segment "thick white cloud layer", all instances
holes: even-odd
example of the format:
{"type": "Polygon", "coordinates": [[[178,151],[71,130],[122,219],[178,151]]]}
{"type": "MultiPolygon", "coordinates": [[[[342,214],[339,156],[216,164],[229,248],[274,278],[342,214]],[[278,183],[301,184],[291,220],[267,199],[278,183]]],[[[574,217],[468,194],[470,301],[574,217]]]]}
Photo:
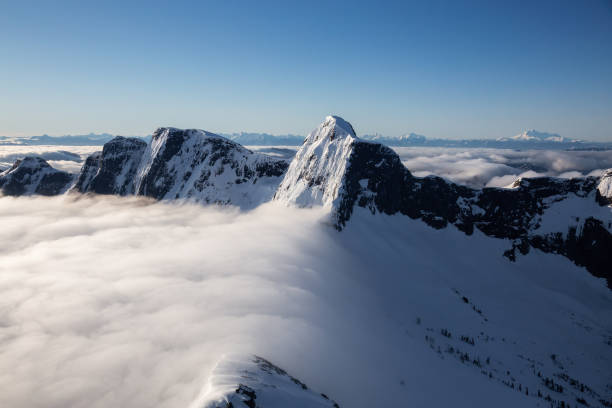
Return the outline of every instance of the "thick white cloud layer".
{"type": "MultiPolygon", "coordinates": [[[[612,362],[609,347],[601,340],[610,334],[612,299],[604,283],[562,257],[533,252],[513,264],[501,255],[510,243],[486,238],[477,232],[470,238],[452,228],[437,231],[406,217],[375,217],[359,210],[342,234],[328,226],[321,211],[292,209],[269,203],[245,214],[234,209],[151,202],[141,198],[66,196],[54,198],[0,197],[0,408],[187,407],[198,395],[212,366],[223,352],[252,352],[268,358],[320,392],[325,392],[345,406],[404,406],[407,401],[416,406],[535,406],[538,402],[484,377],[476,367],[465,367],[448,355],[439,356],[423,338],[444,329],[476,337],[482,332],[509,342],[483,343],[469,352],[494,358],[499,373],[511,372],[532,388],[541,382],[518,356],[525,355],[542,362],[542,369],[551,376],[557,368],[548,367],[550,352],[572,361],[572,374],[601,391],[610,377],[602,374],[612,362]],[[464,304],[452,289],[457,288],[485,311],[488,322],[464,304]]],[[[478,174],[508,176],[490,169],[523,157],[482,151],[478,157],[438,151],[403,158],[451,174],[469,174],[472,165],[478,174]],[[448,169],[442,167],[444,153],[451,157],[448,169]]],[[[530,155],[560,174],[573,170],[554,152],[550,156],[530,155]]],[[[582,159],[598,167],[607,158],[587,155],[582,159]]]]}
{"type": "Polygon", "coordinates": [[[265,352],[285,348],[282,333],[292,330],[291,338],[307,343],[319,330],[310,326],[319,304],[305,288],[320,285],[320,276],[304,266],[321,264],[310,253],[309,247],[322,240],[315,228],[317,212],[295,212],[267,207],[247,215],[231,210],[157,204],[137,199],[75,199],[68,198],[0,199],[0,370],[0,406],[21,407],[123,406],[140,407],[184,407],[200,388],[204,375],[224,349],[265,352]]]}
{"type": "Polygon", "coordinates": [[[102,146],[31,146],[9,145],[0,145],[0,170],[11,167],[16,160],[21,159],[26,156],[35,156],[40,157],[48,161],[55,168],[73,173],[78,173],[82,165],[82,161],[93,152],[101,150],[102,146]]]}
{"type": "Polygon", "coordinates": [[[612,151],[580,151],[534,150],[521,151],[506,149],[484,149],[472,148],[468,149],[446,148],[419,148],[397,147],[393,149],[397,151],[406,167],[417,176],[437,175],[459,183],[475,187],[503,187],[510,184],[519,177],[553,176],[565,178],[580,177],[590,175],[599,176],[603,170],[612,167],[612,151]]]}

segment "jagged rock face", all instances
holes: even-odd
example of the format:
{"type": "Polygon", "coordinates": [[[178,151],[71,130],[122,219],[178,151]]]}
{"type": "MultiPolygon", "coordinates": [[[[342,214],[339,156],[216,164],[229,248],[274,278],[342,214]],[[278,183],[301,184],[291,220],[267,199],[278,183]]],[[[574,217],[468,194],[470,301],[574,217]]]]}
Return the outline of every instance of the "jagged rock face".
{"type": "Polygon", "coordinates": [[[73,180],[73,175],[53,168],[44,159],[37,157],[26,157],[21,160],[17,160],[11,168],[1,173],[0,174],[0,191],[5,195],[17,196],[37,194],[50,196],[64,193],[69,187],[73,180]]]}
{"type": "Polygon", "coordinates": [[[143,140],[135,138],[116,137],[104,145],[102,152],[97,152],[88,157],[83,167],[76,183],[74,189],[82,193],[89,192],[100,194],[128,195],[134,193],[137,171],[147,145],[143,140]]]}
{"type": "Polygon", "coordinates": [[[607,173],[598,181],[595,177],[565,180],[550,178],[519,179],[511,189],[489,188],[478,190],[455,184],[438,177],[415,178],[403,165],[394,151],[380,144],[357,139],[351,125],[337,117],[328,117],[322,125],[309,135],[293,161],[275,197],[275,199],[300,206],[320,205],[329,206],[333,223],[338,230],[344,229],[356,207],[367,208],[371,213],[402,214],[422,221],[435,228],[444,228],[450,223],[470,236],[476,228],[487,235],[513,241],[512,247],[504,254],[513,261],[519,253],[527,253],[531,247],[542,251],[562,254],[597,276],[606,278],[612,288],[612,211],[602,205],[610,203],[612,172],[607,173]]]}
{"type": "Polygon", "coordinates": [[[283,408],[287,407],[298,408],[340,408],[337,403],[324,394],[317,393],[308,388],[304,383],[268,361],[258,356],[246,355],[234,355],[230,356],[224,356],[214,369],[208,381],[210,388],[193,403],[191,408],[238,408],[243,407],[256,408],[283,408]]]}
{"type": "Polygon", "coordinates": [[[117,137],[104,145],[103,151],[91,155],[86,161],[73,190],[85,193],[128,195],[133,194],[147,196],[156,199],[183,199],[202,203],[231,204],[246,208],[251,208],[271,198],[288,166],[285,161],[253,152],[225,138],[205,131],[190,129],[161,128],[155,131],[149,146],[140,139],[117,137]]]}
{"type": "Polygon", "coordinates": [[[146,149],[138,171],[138,178],[136,184],[136,194],[161,199],[185,199],[206,203],[233,204],[248,208],[253,207],[271,198],[288,166],[286,162],[253,152],[223,137],[204,131],[191,129],[185,130],[170,128],[160,128],[153,134],[151,145],[146,149]]]}
{"type": "Polygon", "coordinates": [[[98,151],[90,155],[85,161],[78,176],[74,186],[71,189],[71,191],[77,191],[83,193],[87,192],[91,189],[92,185],[92,181],[97,175],[100,168],[100,163],[102,152],[98,151]]]}
{"type": "Polygon", "coordinates": [[[612,169],[607,169],[601,177],[598,185],[597,192],[597,196],[598,202],[602,205],[607,205],[612,204],[612,169]]]}

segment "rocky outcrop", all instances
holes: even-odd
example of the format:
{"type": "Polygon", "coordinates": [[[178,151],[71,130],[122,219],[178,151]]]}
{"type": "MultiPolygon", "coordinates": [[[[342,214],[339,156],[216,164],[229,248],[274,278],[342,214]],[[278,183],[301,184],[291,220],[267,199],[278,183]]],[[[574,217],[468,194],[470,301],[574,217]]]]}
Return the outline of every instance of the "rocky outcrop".
{"type": "Polygon", "coordinates": [[[511,189],[489,188],[478,190],[455,184],[438,177],[415,178],[403,165],[395,152],[384,145],[359,139],[349,123],[337,117],[330,116],[314,131],[309,135],[296,155],[275,196],[276,200],[299,206],[323,205],[329,208],[333,223],[338,230],[344,229],[356,208],[364,208],[372,213],[399,214],[422,220],[433,228],[443,228],[451,224],[470,236],[477,229],[489,236],[510,240],[512,245],[504,255],[513,261],[519,253],[525,254],[532,248],[563,255],[612,284],[612,213],[608,207],[601,207],[608,202],[610,177],[609,172],[600,178],[569,179],[539,178],[519,180],[511,189]]]}
{"type": "Polygon", "coordinates": [[[73,190],[83,193],[89,192],[99,194],[127,195],[134,194],[137,171],[148,143],[140,139],[134,138],[116,137],[104,145],[102,152],[96,152],[86,159],[73,190]]]}
{"type": "Polygon", "coordinates": [[[260,357],[251,355],[231,355],[222,357],[208,379],[208,387],[191,406],[191,408],[238,408],[242,407],[255,408],[283,408],[287,407],[298,408],[340,408],[337,403],[324,394],[314,392],[304,383],[270,362],[260,357]]]}
{"type": "Polygon", "coordinates": [[[65,192],[73,181],[73,175],[53,168],[43,159],[39,157],[26,157],[20,160],[17,160],[11,168],[6,170],[0,174],[0,192],[5,195],[16,196],[37,194],[49,196],[61,194],[65,192]]]}

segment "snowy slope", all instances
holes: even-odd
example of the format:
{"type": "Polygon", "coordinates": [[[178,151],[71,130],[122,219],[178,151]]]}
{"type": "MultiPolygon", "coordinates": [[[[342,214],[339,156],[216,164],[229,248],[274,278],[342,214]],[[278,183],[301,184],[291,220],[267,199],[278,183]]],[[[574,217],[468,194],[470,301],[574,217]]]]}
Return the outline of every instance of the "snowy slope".
{"type": "Polygon", "coordinates": [[[268,361],[258,356],[252,355],[230,354],[222,357],[208,378],[207,386],[202,395],[192,404],[190,408],[219,408],[238,407],[281,408],[285,407],[302,408],[339,408],[339,405],[324,394],[316,393],[308,388],[304,383],[268,361]]]}
{"type": "MultiPolygon", "coordinates": [[[[496,256],[507,245],[507,241],[489,238],[477,230],[469,239],[453,226],[438,230],[428,228],[424,223],[401,216],[369,215],[361,207],[341,235],[350,253],[369,252],[366,269],[377,272],[375,276],[366,274],[359,278],[381,296],[382,311],[402,329],[408,337],[422,340],[425,347],[448,369],[460,366],[464,376],[475,384],[478,376],[491,384],[481,386],[481,400],[476,399],[470,406],[492,406],[484,402],[484,395],[494,391],[496,385],[505,388],[522,397],[521,406],[564,406],[609,406],[612,396],[612,298],[604,283],[585,274],[562,257],[533,250],[513,263],[496,256]]],[[[461,392],[440,380],[440,387],[450,393],[461,392]]],[[[435,382],[435,373],[423,374],[420,368],[413,370],[435,382]]],[[[433,406],[446,406],[439,399],[433,406]]]]}
{"type": "Polygon", "coordinates": [[[337,116],[328,116],[322,124],[308,135],[292,161],[275,196],[275,200],[294,203],[300,206],[308,207],[315,205],[330,207],[342,192],[345,175],[351,150],[356,137],[354,130],[350,124],[337,116]]]}
{"type": "Polygon", "coordinates": [[[612,204],[612,169],[608,169],[601,177],[597,188],[598,192],[598,196],[601,202],[605,204],[612,204]]]}

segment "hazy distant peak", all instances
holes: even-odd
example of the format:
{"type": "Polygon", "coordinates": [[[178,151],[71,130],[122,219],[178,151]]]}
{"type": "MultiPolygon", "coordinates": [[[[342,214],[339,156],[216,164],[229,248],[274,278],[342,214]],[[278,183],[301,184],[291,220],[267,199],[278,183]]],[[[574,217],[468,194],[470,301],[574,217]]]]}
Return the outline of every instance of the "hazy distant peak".
{"type": "Polygon", "coordinates": [[[423,135],[418,134],[414,133],[408,133],[408,134],[401,135],[399,139],[401,140],[412,141],[425,141],[426,139],[427,138],[423,135]]]}
{"type": "Polygon", "coordinates": [[[529,129],[519,134],[509,138],[503,138],[499,140],[503,140],[526,141],[543,142],[567,142],[572,141],[565,138],[558,134],[538,131],[534,129],[529,129]]]}

